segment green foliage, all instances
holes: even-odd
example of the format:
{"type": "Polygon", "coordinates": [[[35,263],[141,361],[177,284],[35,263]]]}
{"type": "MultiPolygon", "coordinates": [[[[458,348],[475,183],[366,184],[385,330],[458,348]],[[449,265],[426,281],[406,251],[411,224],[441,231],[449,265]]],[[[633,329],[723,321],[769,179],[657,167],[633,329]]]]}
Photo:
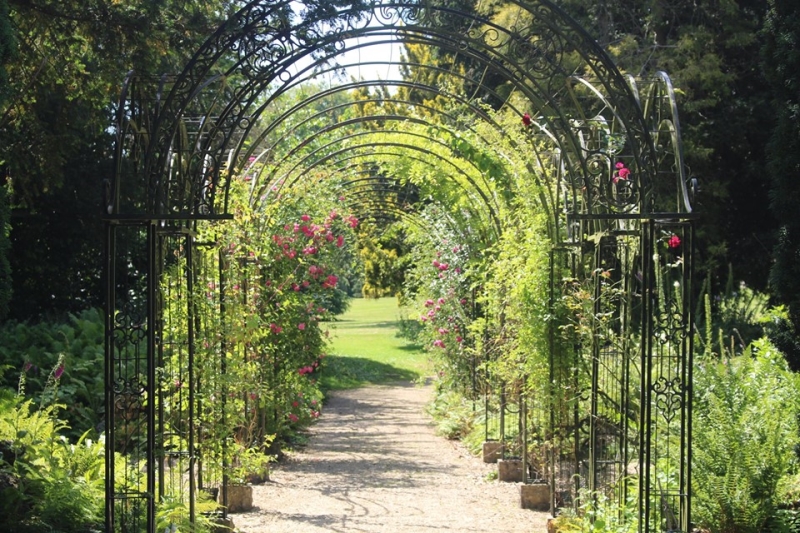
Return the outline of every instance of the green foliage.
{"type": "MultiPolygon", "coordinates": [[[[11,251],[9,236],[10,228],[10,208],[7,189],[0,181],[0,324],[9,313],[9,307],[12,295],[12,282],[10,262],[9,258],[11,251]]],[[[0,18],[3,12],[0,8],[0,18]]],[[[2,80],[0,80],[0,88],[2,85],[2,80]]],[[[0,161],[0,168],[2,165],[2,161],[0,161]]]]}
{"type": "Polygon", "coordinates": [[[453,224],[447,212],[438,207],[430,207],[421,216],[423,229],[416,229],[410,237],[414,247],[411,254],[413,267],[406,276],[405,299],[415,298],[420,314],[418,319],[422,329],[417,335],[418,342],[428,350],[434,362],[439,379],[455,390],[465,394],[471,389],[471,374],[476,356],[473,337],[469,327],[474,318],[472,291],[470,286],[474,273],[472,269],[479,263],[471,259],[471,243],[461,235],[457,224],[453,224]]]}
{"type": "Polygon", "coordinates": [[[566,508],[556,519],[554,524],[556,533],[635,533],[639,531],[637,515],[637,506],[636,493],[631,491],[626,495],[625,500],[622,504],[600,492],[591,492],[587,490],[582,490],[579,497],[580,504],[578,513],[566,508]]]}
{"type": "Polygon", "coordinates": [[[0,402],[0,441],[3,450],[0,459],[0,528],[10,531],[75,533],[101,530],[104,510],[104,446],[102,441],[92,441],[85,433],[73,444],[63,435],[66,425],[57,419],[55,406],[36,409],[32,401],[18,398],[3,398],[0,402]]]}
{"type": "Polygon", "coordinates": [[[59,316],[102,304],[101,262],[103,234],[98,206],[104,179],[112,178],[113,134],[109,128],[114,103],[129,70],[155,75],[178,72],[198,47],[228,14],[234,3],[227,0],[189,1],[44,0],[33,2],[14,0],[0,4],[0,64],[8,76],[0,84],[0,187],[9,187],[9,201],[12,208],[10,256],[0,252],[0,280],[3,275],[2,257],[10,257],[14,288],[9,317],[22,320],[59,316]],[[7,45],[16,43],[16,54],[9,55],[7,45]],[[6,20],[6,6],[11,7],[6,20]]]}
{"type": "Polygon", "coordinates": [[[785,477],[796,472],[797,464],[794,448],[800,441],[797,414],[800,410],[800,383],[797,375],[790,372],[781,354],[765,340],[758,340],[741,356],[725,353],[722,358],[704,357],[695,368],[695,393],[693,447],[693,514],[698,524],[716,533],[756,533],[762,531],[775,514],[780,502],[779,485],[785,477]]]}
{"type": "MultiPolygon", "coordinates": [[[[774,259],[770,277],[771,285],[780,302],[787,305],[794,330],[800,332],[800,263],[796,251],[800,243],[800,216],[796,208],[800,195],[800,75],[800,53],[797,48],[800,41],[800,7],[790,0],[770,0],[763,31],[765,42],[762,52],[765,75],[771,83],[772,107],[776,122],[768,147],[768,174],[771,178],[770,197],[772,210],[779,225],[778,240],[771,254],[774,259]]],[[[793,348],[790,357],[795,361],[800,361],[800,350],[793,348]]]]}
{"type": "Polygon", "coordinates": [[[791,370],[795,372],[800,372],[800,338],[793,322],[790,318],[788,312],[784,306],[780,306],[769,309],[766,315],[762,318],[761,322],[768,337],[771,343],[775,345],[784,355],[791,370]]]}
{"type": "Polygon", "coordinates": [[[102,370],[104,358],[104,325],[100,310],[91,309],[81,313],[69,316],[66,322],[46,322],[30,323],[10,321],[0,326],[0,362],[12,370],[4,373],[0,385],[14,389],[21,388],[20,392],[42,405],[58,404],[63,406],[58,414],[68,422],[64,433],[74,440],[85,432],[97,428],[102,420],[104,387],[102,370]],[[53,382],[53,370],[60,366],[63,373],[53,382]]]}
{"type": "Polygon", "coordinates": [[[747,286],[744,282],[734,285],[732,269],[730,269],[727,283],[724,290],[712,296],[708,292],[713,284],[707,279],[703,286],[695,315],[696,323],[701,334],[699,339],[703,344],[703,350],[706,355],[724,353],[732,343],[735,347],[734,353],[740,353],[752,342],[763,336],[774,314],[769,305],[769,295],[747,286]]]}
{"type": "Polygon", "coordinates": [[[398,330],[396,334],[397,337],[416,343],[417,343],[424,328],[420,321],[418,320],[405,317],[401,317],[398,323],[398,330]]]}
{"type": "Polygon", "coordinates": [[[549,316],[551,312],[549,303],[550,245],[544,217],[534,208],[527,208],[526,203],[534,200],[521,192],[516,215],[518,223],[507,227],[497,248],[497,257],[491,268],[484,299],[492,317],[502,317],[502,322],[496,325],[496,346],[495,363],[492,368],[499,378],[512,384],[522,376],[528,376],[527,387],[540,391],[547,390],[549,355],[549,316]]]}
{"type": "Polygon", "coordinates": [[[436,423],[436,432],[448,439],[462,439],[473,444],[473,454],[478,450],[474,448],[475,438],[468,441],[465,438],[475,430],[481,435],[479,440],[483,443],[483,427],[479,425],[472,407],[472,403],[466,400],[464,396],[456,392],[438,386],[433,399],[426,409],[436,423]]]}
{"type": "Polygon", "coordinates": [[[363,230],[359,240],[360,246],[359,252],[364,275],[362,293],[364,297],[374,298],[400,295],[405,278],[405,273],[409,266],[408,246],[405,242],[403,231],[399,225],[395,224],[382,231],[378,237],[363,230]]]}
{"type": "MultiPolygon", "coordinates": [[[[228,475],[242,480],[250,469],[263,470],[266,462],[320,415],[322,396],[319,382],[325,364],[327,337],[326,323],[347,306],[345,291],[338,288],[342,272],[350,270],[352,257],[347,249],[353,245],[358,218],[346,212],[337,192],[328,184],[306,184],[281,190],[282,201],[254,208],[249,202],[249,177],[237,180],[232,187],[232,209],[240,215],[235,222],[204,227],[201,240],[216,242],[215,248],[203,249],[201,263],[212,267],[198,270],[192,309],[202,325],[202,343],[197,346],[195,375],[204,386],[198,393],[206,407],[200,423],[204,428],[206,466],[218,479],[223,465],[228,465],[228,475]]],[[[178,434],[190,415],[180,393],[187,378],[183,362],[188,324],[183,282],[185,263],[179,258],[161,281],[168,307],[164,338],[164,365],[159,374],[160,386],[164,395],[167,431],[178,434]]],[[[260,171],[255,163],[250,173],[260,171]]]]}

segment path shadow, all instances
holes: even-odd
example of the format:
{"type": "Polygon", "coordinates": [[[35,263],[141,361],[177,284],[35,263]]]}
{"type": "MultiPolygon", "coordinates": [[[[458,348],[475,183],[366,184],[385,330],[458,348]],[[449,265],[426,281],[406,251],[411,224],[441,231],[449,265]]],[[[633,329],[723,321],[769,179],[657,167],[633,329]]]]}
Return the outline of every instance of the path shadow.
{"type": "Polygon", "coordinates": [[[358,329],[373,329],[378,328],[382,329],[387,328],[397,328],[398,323],[396,320],[388,321],[384,321],[366,322],[361,320],[345,319],[340,319],[330,323],[332,323],[342,329],[346,329],[355,324],[358,329]]]}
{"type": "Polygon", "coordinates": [[[348,389],[367,384],[383,384],[401,381],[413,381],[421,377],[414,371],[397,367],[387,363],[379,362],[363,357],[329,355],[325,358],[325,362],[321,374],[320,383],[323,393],[338,389],[348,389]]]}

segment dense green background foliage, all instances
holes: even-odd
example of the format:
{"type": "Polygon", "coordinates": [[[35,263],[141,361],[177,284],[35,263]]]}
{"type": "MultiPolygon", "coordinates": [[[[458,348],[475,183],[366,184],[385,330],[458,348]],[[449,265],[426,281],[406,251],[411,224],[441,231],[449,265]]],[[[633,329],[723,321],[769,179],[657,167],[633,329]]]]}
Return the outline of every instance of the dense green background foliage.
{"type": "MultiPolygon", "coordinates": [[[[32,2],[11,0],[8,20],[0,8],[0,41],[0,63],[8,75],[0,80],[0,151],[0,175],[11,192],[10,260],[13,284],[9,317],[23,319],[78,311],[101,303],[100,264],[96,261],[103,247],[100,202],[103,192],[103,181],[111,177],[112,134],[109,130],[113,108],[128,70],[157,73],[176,71],[228,14],[232,2],[172,2],[93,0],[89,2],[40,0],[32,2]],[[5,45],[16,42],[16,53],[10,56],[5,45]]],[[[0,287],[3,268],[0,260],[0,287]]]]}
{"type": "MultiPolygon", "coordinates": [[[[763,30],[764,39],[763,60],[767,79],[770,83],[775,122],[767,152],[768,162],[766,170],[771,177],[771,207],[780,224],[776,246],[773,251],[772,289],[778,298],[789,305],[792,320],[797,332],[800,321],[800,257],[797,252],[800,247],[800,219],[797,208],[800,197],[800,112],[800,6],[795,2],[784,0],[770,0],[769,10],[763,30]]],[[[794,368],[800,370],[800,351],[793,350],[794,368]]]]}

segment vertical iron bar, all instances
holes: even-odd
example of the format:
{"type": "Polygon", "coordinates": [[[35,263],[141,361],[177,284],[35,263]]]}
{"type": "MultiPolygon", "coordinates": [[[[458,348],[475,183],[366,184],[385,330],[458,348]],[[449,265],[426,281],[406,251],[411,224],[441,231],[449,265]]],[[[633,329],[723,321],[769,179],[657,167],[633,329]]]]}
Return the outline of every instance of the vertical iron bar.
{"type": "Polygon", "coordinates": [[[502,382],[500,386],[500,407],[499,430],[499,438],[501,445],[501,454],[503,459],[506,459],[506,448],[507,450],[505,439],[505,422],[506,400],[505,382],[502,382]]]}
{"type": "Polygon", "coordinates": [[[681,527],[684,532],[690,531],[691,525],[691,481],[692,459],[692,428],[693,406],[693,372],[694,338],[692,334],[693,314],[694,305],[693,298],[694,246],[694,222],[690,221],[684,236],[688,242],[685,248],[684,269],[684,295],[686,319],[685,324],[687,330],[686,341],[687,345],[684,355],[683,374],[685,399],[684,420],[682,427],[684,431],[681,441],[685,447],[682,451],[682,481],[681,486],[684,493],[685,505],[683,510],[681,527]]]}
{"type": "MultiPolygon", "coordinates": [[[[220,328],[223,333],[220,338],[220,371],[223,385],[221,393],[221,417],[222,427],[226,429],[227,418],[226,414],[227,400],[227,384],[225,380],[227,371],[227,358],[226,297],[225,291],[226,285],[226,276],[225,271],[226,265],[225,252],[221,250],[218,252],[219,286],[220,328]]],[[[227,517],[228,497],[228,481],[229,477],[228,470],[228,455],[227,451],[228,439],[224,438],[222,444],[222,484],[221,491],[223,511],[223,517],[227,517]]]]}
{"type": "Polygon", "coordinates": [[[598,341],[599,329],[597,322],[597,318],[602,311],[601,304],[601,285],[599,272],[602,265],[602,247],[604,243],[602,239],[595,246],[594,268],[592,274],[594,286],[593,296],[592,338],[591,353],[591,383],[589,425],[589,477],[588,482],[590,491],[598,490],[597,474],[598,464],[598,459],[597,421],[599,409],[599,376],[600,346],[598,341]]]}
{"type": "Polygon", "coordinates": [[[621,430],[620,448],[621,462],[619,473],[622,477],[622,488],[619,498],[620,510],[625,506],[629,487],[628,468],[630,457],[629,443],[630,419],[629,411],[631,378],[630,373],[630,341],[628,332],[632,333],[632,314],[633,310],[632,301],[634,287],[633,281],[636,267],[632,260],[629,242],[627,236],[623,242],[624,264],[627,268],[622,274],[623,286],[623,297],[621,303],[620,315],[621,319],[620,330],[623,334],[620,357],[622,357],[622,379],[620,400],[621,430]]]}
{"type": "Polygon", "coordinates": [[[529,481],[528,474],[528,443],[527,420],[527,396],[524,391],[524,384],[527,380],[523,378],[523,389],[520,390],[519,397],[519,408],[520,430],[522,445],[521,457],[522,465],[522,483],[526,485],[529,481]]]}
{"type": "MultiPolygon", "coordinates": [[[[555,517],[556,509],[556,481],[557,455],[560,451],[560,443],[556,443],[556,422],[555,409],[556,405],[555,364],[555,341],[554,320],[550,320],[547,325],[548,330],[549,362],[548,403],[549,409],[550,437],[552,444],[546,452],[549,456],[550,468],[550,515],[555,517]]],[[[555,252],[552,248],[549,253],[549,298],[548,305],[551,315],[555,316],[555,252]]]]}
{"type": "MultiPolygon", "coordinates": [[[[582,347],[579,341],[573,345],[572,352],[572,385],[574,398],[572,411],[573,417],[573,448],[572,452],[573,456],[573,461],[575,490],[574,509],[577,511],[579,503],[578,498],[581,487],[580,464],[580,378],[578,370],[579,366],[579,360],[581,357],[582,347]]],[[[573,253],[570,257],[571,263],[570,267],[573,277],[578,277],[578,253],[573,253]]]]}
{"type": "Polygon", "coordinates": [[[158,237],[156,224],[150,223],[147,227],[147,252],[148,256],[147,293],[147,378],[146,393],[147,397],[146,424],[146,458],[147,470],[146,474],[147,528],[148,533],[155,533],[156,519],[155,499],[156,469],[151,466],[155,464],[155,424],[156,413],[155,409],[156,385],[156,323],[157,313],[156,304],[157,278],[157,243],[158,237]]]}
{"type": "MultiPolygon", "coordinates": [[[[156,469],[158,473],[158,488],[157,497],[159,501],[166,495],[165,488],[165,465],[166,459],[164,441],[165,430],[164,425],[164,411],[165,397],[163,387],[153,385],[158,393],[153,397],[157,399],[157,424],[158,430],[156,434],[158,438],[157,447],[158,464],[156,469]]],[[[156,294],[157,296],[155,308],[159,311],[159,322],[153,319],[151,328],[157,335],[160,340],[157,344],[156,363],[154,367],[163,369],[165,365],[164,352],[164,306],[165,302],[164,291],[170,291],[172,287],[159,288],[161,280],[155,277],[156,294]]],[[[158,265],[164,265],[164,249],[166,236],[162,232],[157,232],[156,256],[158,265]]],[[[158,271],[160,276],[163,269],[159,267],[158,271]]],[[[152,463],[148,462],[148,469],[150,469],[152,463]]],[[[167,294],[167,300],[171,296],[167,294]]],[[[172,317],[167,317],[170,321],[172,317]]]]}
{"type": "Polygon", "coordinates": [[[652,439],[651,410],[652,362],[651,352],[654,304],[653,281],[653,254],[654,224],[644,220],[642,228],[642,258],[643,262],[642,319],[641,378],[640,403],[640,412],[639,489],[639,533],[648,533],[648,525],[650,514],[651,437],[652,439]]]}
{"type": "Polygon", "coordinates": [[[116,225],[106,221],[105,226],[105,261],[104,265],[105,289],[105,320],[104,399],[105,411],[104,415],[106,440],[105,447],[105,531],[114,532],[115,477],[114,445],[115,439],[114,380],[114,321],[116,304],[115,299],[115,293],[116,277],[115,273],[116,255],[116,225]]]}
{"type": "Polygon", "coordinates": [[[187,325],[188,359],[188,442],[189,476],[189,513],[190,523],[195,524],[196,517],[195,501],[196,497],[195,468],[196,461],[195,452],[195,438],[194,409],[195,395],[194,350],[195,346],[194,327],[193,244],[193,237],[188,233],[185,238],[185,267],[187,310],[187,325]]]}

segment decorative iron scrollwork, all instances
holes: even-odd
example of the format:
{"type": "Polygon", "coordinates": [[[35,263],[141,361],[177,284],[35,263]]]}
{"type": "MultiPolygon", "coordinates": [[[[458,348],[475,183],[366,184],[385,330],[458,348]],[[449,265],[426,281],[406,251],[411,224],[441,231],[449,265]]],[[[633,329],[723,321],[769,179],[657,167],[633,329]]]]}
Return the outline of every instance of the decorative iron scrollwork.
{"type": "Polygon", "coordinates": [[[686,388],[685,385],[680,377],[669,378],[665,376],[661,376],[653,382],[652,389],[654,394],[653,399],[655,405],[666,421],[668,425],[672,423],[676,416],[681,413],[685,403],[684,400],[686,388]]]}

